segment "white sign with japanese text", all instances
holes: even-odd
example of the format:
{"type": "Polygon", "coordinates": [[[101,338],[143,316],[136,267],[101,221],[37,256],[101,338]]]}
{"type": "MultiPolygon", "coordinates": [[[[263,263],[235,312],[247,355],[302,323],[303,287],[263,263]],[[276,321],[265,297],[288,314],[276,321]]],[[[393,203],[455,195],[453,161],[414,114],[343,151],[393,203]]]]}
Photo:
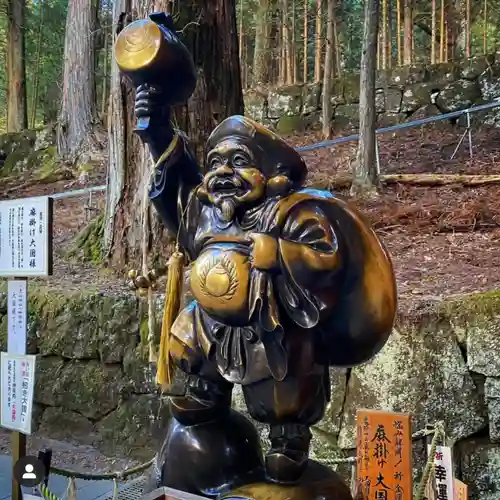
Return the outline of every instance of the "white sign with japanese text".
{"type": "Polygon", "coordinates": [[[52,255],[51,240],[52,200],[48,197],[37,197],[13,200],[0,201],[0,277],[48,277],[51,273],[51,261],[52,255]]]}
{"type": "MultiPolygon", "coordinates": [[[[438,446],[436,448],[434,459],[434,475],[436,496],[441,500],[453,500],[454,494],[454,485],[453,468],[452,451],[450,447],[438,446]]],[[[428,454],[431,450],[430,444],[428,447],[428,454]]]]}
{"type": "Polygon", "coordinates": [[[8,323],[8,353],[22,355],[26,354],[27,342],[27,280],[8,280],[8,309],[7,313],[8,323]]]}
{"type": "Polygon", "coordinates": [[[36,356],[32,355],[17,355],[1,352],[1,410],[0,415],[1,419],[0,423],[2,427],[29,435],[31,434],[32,415],[35,375],[35,364],[36,356]]]}

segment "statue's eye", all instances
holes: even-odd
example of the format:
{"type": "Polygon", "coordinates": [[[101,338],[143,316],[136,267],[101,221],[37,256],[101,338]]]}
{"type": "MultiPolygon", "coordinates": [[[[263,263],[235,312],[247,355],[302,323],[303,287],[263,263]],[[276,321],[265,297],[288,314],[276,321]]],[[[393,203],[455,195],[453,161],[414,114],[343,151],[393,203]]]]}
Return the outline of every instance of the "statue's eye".
{"type": "Polygon", "coordinates": [[[209,164],[210,169],[216,169],[223,165],[223,163],[221,157],[217,156],[214,156],[210,161],[210,166],[209,164]]]}
{"type": "Polygon", "coordinates": [[[234,166],[239,167],[247,166],[250,162],[249,163],[249,158],[245,155],[240,153],[236,153],[232,158],[232,162],[234,166]]]}

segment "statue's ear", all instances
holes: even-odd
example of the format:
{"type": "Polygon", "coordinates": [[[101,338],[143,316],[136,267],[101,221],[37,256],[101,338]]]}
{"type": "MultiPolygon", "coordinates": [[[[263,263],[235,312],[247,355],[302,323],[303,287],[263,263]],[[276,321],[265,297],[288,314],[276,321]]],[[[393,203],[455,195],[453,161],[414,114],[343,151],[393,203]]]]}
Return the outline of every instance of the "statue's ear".
{"type": "Polygon", "coordinates": [[[292,187],[292,183],[288,176],[282,173],[267,179],[266,194],[271,197],[278,196],[286,195],[290,191],[292,187]]]}
{"type": "Polygon", "coordinates": [[[197,198],[203,203],[205,204],[209,204],[209,198],[208,194],[203,185],[202,185],[197,188],[196,193],[197,198]]]}

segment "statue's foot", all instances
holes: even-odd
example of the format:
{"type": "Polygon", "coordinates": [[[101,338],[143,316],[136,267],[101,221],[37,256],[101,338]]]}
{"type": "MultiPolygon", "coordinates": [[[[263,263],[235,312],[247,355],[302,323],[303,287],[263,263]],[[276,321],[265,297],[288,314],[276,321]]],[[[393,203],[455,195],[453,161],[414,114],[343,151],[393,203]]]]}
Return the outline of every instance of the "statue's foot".
{"type": "Polygon", "coordinates": [[[266,476],[271,481],[284,484],[293,484],[298,482],[307,468],[308,460],[309,446],[311,435],[308,426],[297,424],[285,424],[277,426],[272,426],[270,431],[271,449],[265,459],[266,476]]]}
{"type": "Polygon", "coordinates": [[[197,495],[214,497],[229,488],[263,479],[263,462],[259,435],[252,423],[243,416],[231,410],[222,414],[220,418],[194,425],[183,425],[173,417],[170,422],[168,432],[163,446],[157,458],[155,479],[157,487],[165,486],[197,495]]]}
{"type": "Polygon", "coordinates": [[[276,483],[285,484],[294,484],[299,481],[306,469],[308,460],[308,456],[307,453],[299,452],[270,452],[265,458],[265,465],[266,475],[269,480],[276,483]]]}

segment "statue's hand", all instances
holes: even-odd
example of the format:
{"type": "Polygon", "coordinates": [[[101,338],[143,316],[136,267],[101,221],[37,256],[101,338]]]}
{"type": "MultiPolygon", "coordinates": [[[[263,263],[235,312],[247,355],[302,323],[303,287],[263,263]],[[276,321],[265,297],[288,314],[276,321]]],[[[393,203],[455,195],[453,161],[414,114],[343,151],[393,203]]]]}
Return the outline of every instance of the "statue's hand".
{"type": "Polygon", "coordinates": [[[160,87],[147,84],[143,84],[137,87],[136,92],[134,111],[137,119],[146,118],[153,118],[168,119],[169,109],[164,103],[165,97],[160,87]]]}
{"type": "Polygon", "coordinates": [[[251,263],[253,267],[263,271],[270,271],[276,268],[278,261],[278,241],[273,237],[263,233],[249,233],[248,238],[251,242],[251,263]]]}

